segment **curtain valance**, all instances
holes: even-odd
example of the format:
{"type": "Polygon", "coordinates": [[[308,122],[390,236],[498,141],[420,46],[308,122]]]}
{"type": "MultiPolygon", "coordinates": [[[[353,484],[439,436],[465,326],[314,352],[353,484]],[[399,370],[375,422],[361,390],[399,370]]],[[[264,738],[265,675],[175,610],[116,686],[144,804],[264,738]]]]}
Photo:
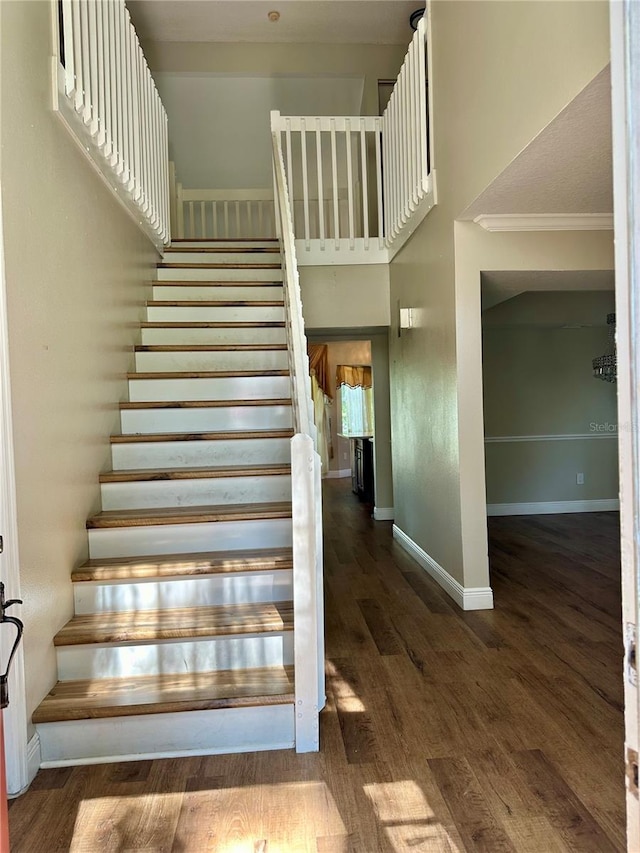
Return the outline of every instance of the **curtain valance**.
{"type": "Polygon", "coordinates": [[[337,385],[347,385],[353,388],[360,386],[365,389],[372,388],[372,371],[371,366],[361,365],[338,365],[336,369],[336,377],[337,385]]]}

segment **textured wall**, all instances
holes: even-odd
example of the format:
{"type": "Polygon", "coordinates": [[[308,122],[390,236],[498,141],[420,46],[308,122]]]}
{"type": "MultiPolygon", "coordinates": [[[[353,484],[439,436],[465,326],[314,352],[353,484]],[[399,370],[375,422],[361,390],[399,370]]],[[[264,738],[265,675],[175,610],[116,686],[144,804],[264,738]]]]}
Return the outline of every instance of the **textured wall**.
{"type": "Polygon", "coordinates": [[[155,249],[106,189],[53,112],[50,104],[51,3],[37,1],[0,3],[2,32],[2,172],[5,252],[22,594],[24,603],[27,710],[29,715],[57,678],[52,637],[73,613],[70,572],[87,554],[86,516],[99,508],[98,472],[110,466],[108,437],[118,424],[117,402],[126,395],[125,373],[132,361],[132,346],[156,255],[155,249]]]}

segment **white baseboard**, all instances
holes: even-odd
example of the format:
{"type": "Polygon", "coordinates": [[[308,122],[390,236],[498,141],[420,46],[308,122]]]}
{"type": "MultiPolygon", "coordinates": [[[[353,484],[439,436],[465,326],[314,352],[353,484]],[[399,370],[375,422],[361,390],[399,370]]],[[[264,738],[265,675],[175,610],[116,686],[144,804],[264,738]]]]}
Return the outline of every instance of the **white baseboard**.
{"type": "Polygon", "coordinates": [[[394,519],[394,507],[374,507],[373,516],[374,520],[387,521],[394,519]]]}
{"type": "Polygon", "coordinates": [[[576,513],[615,511],[619,511],[619,499],[602,499],[600,500],[588,500],[541,502],[487,504],[487,516],[495,516],[526,515],[553,514],[576,513]]]}
{"type": "Polygon", "coordinates": [[[28,782],[30,785],[41,766],[41,745],[38,733],[36,732],[31,738],[28,743],[27,750],[27,760],[28,782]]]}
{"type": "Polygon", "coordinates": [[[478,610],[493,609],[493,593],[490,587],[465,588],[394,523],[393,530],[393,536],[398,542],[418,563],[451,597],[464,610],[478,610]]]}
{"type": "Polygon", "coordinates": [[[347,469],[329,470],[326,475],[327,479],[333,479],[350,477],[352,472],[350,468],[345,468],[347,469]]]}
{"type": "Polygon", "coordinates": [[[39,735],[36,732],[28,742],[27,747],[27,783],[18,791],[12,792],[8,791],[8,799],[14,799],[26,792],[41,766],[41,748],[39,735]]]}

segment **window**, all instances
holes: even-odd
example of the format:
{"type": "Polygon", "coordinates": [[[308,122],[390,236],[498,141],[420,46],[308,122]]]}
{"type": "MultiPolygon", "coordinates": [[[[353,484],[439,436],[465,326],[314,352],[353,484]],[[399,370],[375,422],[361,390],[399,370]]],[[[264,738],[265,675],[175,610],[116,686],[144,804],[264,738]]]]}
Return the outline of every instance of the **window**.
{"type": "Polygon", "coordinates": [[[344,365],[337,365],[337,380],[341,409],[341,434],[347,437],[372,436],[374,431],[372,374],[370,366],[344,365]]]}

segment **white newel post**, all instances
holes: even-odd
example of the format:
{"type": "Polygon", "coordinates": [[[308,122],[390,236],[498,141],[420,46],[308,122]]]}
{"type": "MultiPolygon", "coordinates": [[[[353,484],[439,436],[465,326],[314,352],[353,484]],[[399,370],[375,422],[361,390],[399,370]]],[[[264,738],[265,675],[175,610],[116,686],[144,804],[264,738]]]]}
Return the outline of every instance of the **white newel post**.
{"type": "Polygon", "coordinates": [[[321,556],[318,552],[318,538],[316,520],[318,501],[314,501],[314,494],[319,478],[317,454],[310,436],[298,433],[291,440],[293,542],[295,677],[295,723],[297,752],[317,751],[319,747],[319,711],[324,703],[323,646],[319,629],[322,624],[319,620],[322,604],[318,590],[318,578],[322,577],[321,556]]]}

